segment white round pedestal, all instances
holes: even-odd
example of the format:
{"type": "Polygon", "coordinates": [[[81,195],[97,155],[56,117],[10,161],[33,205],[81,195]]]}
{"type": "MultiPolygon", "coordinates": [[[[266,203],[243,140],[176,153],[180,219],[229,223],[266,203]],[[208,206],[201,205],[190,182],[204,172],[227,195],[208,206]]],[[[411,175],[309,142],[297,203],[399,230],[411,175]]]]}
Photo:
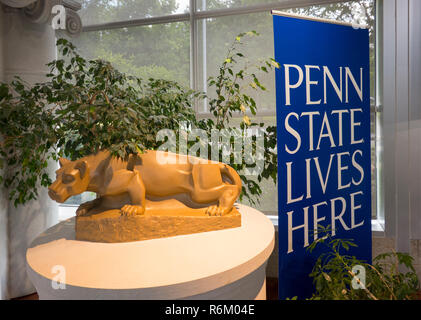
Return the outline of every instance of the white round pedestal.
{"type": "Polygon", "coordinates": [[[242,226],[237,228],[157,239],[122,243],[100,243],[75,240],[74,217],[62,222],[49,229],[34,240],[27,252],[27,271],[32,282],[36,288],[40,299],[266,299],[265,270],[267,261],[274,247],[274,227],[271,221],[263,214],[249,206],[237,205],[242,215],[242,226]]]}

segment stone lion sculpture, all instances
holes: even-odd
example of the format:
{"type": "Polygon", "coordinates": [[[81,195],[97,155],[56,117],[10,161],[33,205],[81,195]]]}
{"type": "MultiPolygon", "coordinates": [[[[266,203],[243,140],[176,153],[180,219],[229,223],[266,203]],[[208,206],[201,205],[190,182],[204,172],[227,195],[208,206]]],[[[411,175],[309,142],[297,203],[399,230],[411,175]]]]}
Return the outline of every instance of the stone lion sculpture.
{"type": "MultiPolygon", "coordinates": [[[[191,221],[192,226],[198,223],[197,218],[210,217],[227,217],[228,227],[238,226],[240,214],[235,210],[234,204],[241,192],[242,186],[241,179],[235,170],[228,165],[213,161],[169,152],[149,150],[142,154],[130,155],[127,161],[114,157],[107,151],[101,151],[74,161],[60,158],[60,168],[56,172],[56,180],[49,186],[49,197],[61,203],[73,196],[87,191],[96,192],[97,199],[81,204],[76,212],[77,218],[76,228],[78,237],[78,226],[86,231],[84,237],[97,242],[99,236],[92,236],[96,224],[100,230],[105,230],[103,225],[109,226],[110,219],[114,219],[109,234],[119,234],[116,241],[101,235],[102,241],[114,242],[144,239],[140,234],[147,233],[148,222],[160,223],[157,218],[168,223],[168,219],[173,219],[176,224],[181,218],[187,226],[191,221]],[[137,231],[137,235],[122,235],[127,228],[126,224],[119,229],[118,225],[130,223],[128,221],[135,221],[134,227],[137,231]],[[196,216],[195,222],[190,220],[196,216]]],[[[189,230],[168,232],[155,235],[146,235],[145,239],[164,236],[209,231],[201,226],[199,231],[189,230]]],[[[224,224],[219,221],[210,230],[224,229],[224,224]]],[[[210,221],[200,220],[199,226],[210,221]]]]}

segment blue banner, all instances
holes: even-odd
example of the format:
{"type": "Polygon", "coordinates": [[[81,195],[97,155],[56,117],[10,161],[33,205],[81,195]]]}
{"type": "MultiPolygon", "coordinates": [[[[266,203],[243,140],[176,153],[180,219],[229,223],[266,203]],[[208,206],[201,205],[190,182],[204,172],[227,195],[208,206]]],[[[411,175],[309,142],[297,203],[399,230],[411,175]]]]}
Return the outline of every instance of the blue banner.
{"type": "Polygon", "coordinates": [[[309,275],[318,256],[323,252],[320,248],[310,253],[307,249],[310,244],[319,238],[317,231],[319,225],[331,228],[331,237],[353,239],[358,246],[350,249],[347,253],[371,264],[371,174],[370,139],[370,97],[369,40],[368,29],[319,20],[273,14],[275,59],[279,64],[276,75],[277,148],[278,152],[279,258],[279,299],[296,296],[301,299],[310,297],[315,289],[309,275]]]}

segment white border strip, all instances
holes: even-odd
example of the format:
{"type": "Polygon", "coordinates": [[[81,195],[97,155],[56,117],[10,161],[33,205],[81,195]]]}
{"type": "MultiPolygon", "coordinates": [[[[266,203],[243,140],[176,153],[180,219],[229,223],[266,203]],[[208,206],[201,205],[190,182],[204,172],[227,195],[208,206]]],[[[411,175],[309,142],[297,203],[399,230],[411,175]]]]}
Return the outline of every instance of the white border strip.
{"type": "Polygon", "coordinates": [[[281,11],[275,10],[271,10],[271,14],[274,15],[289,17],[295,18],[320,22],[328,23],[347,26],[352,27],[356,29],[367,29],[369,25],[359,25],[361,24],[350,23],[339,21],[329,19],[319,18],[301,15],[298,14],[288,13],[281,11]]]}

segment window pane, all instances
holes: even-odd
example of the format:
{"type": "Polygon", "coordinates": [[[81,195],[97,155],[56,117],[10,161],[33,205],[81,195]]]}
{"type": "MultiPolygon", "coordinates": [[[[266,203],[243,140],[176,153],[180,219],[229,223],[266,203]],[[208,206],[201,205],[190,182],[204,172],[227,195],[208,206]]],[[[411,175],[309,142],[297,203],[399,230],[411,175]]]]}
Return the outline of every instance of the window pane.
{"type": "Polygon", "coordinates": [[[119,71],[144,78],[146,79],[150,77],[177,81],[188,88],[189,84],[189,27],[188,23],[180,22],[174,23],[117,29],[89,32],[82,33],[80,37],[71,41],[79,48],[83,57],[90,58],[101,58],[111,62],[119,71]]]}
{"type": "MultiPolygon", "coordinates": [[[[249,179],[253,180],[258,183],[263,193],[258,197],[259,202],[254,204],[249,201],[248,199],[244,198],[239,202],[251,206],[267,214],[272,215],[278,215],[278,191],[277,184],[271,179],[264,179],[259,183],[256,176],[248,176],[249,179]]],[[[265,123],[265,128],[268,126],[276,126],[276,119],[275,115],[271,116],[257,117],[253,118],[254,122],[259,123],[265,123]]]]}
{"type": "MultiPolygon", "coordinates": [[[[244,54],[250,62],[255,63],[260,60],[274,57],[273,44],[272,17],[269,12],[261,13],[213,18],[199,21],[199,44],[207,43],[206,46],[199,45],[199,61],[201,61],[201,65],[199,69],[199,77],[198,89],[206,91],[207,89],[204,78],[218,75],[219,66],[224,62],[228,49],[233,43],[237,34],[253,30],[258,32],[261,36],[245,37],[244,40],[245,45],[239,51],[244,54]],[[206,56],[206,62],[203,61],[206,56]]],[[[267,93],[256,95],[251,87],[245,91],[254,97],[258,106],[258,111],[271,111],[275,114],[275,80],[273,72],[268,74],[260,71],[257,75],[262,84],[267,88],[267,93]]],[[[208,111],[206,105],[202,105],[198,112],[204,112],[208,111]]],[[[208,92],[211,97],[215,87],[211,87],[208,92]]],[[[243,67],[245,64],[241,64],[237,67],[243,67]]]]}
{"type": "Polygon", "coordinates": [[[84,26],[95,24],[99,24],[119,21],[152,17],[188,12],[189,8],[189,0],[81,0],[82,8],[78,13],[82,20],[84,26]]]}
{"type": "Polygon", "coordinates": [[[84,193],[70,197],[69,199],[64,202],[64,204],[69,205],[79,205],[82,203],[93,200],[96,198],[96,194],[92,192],[84,192],[84,193]]]}

